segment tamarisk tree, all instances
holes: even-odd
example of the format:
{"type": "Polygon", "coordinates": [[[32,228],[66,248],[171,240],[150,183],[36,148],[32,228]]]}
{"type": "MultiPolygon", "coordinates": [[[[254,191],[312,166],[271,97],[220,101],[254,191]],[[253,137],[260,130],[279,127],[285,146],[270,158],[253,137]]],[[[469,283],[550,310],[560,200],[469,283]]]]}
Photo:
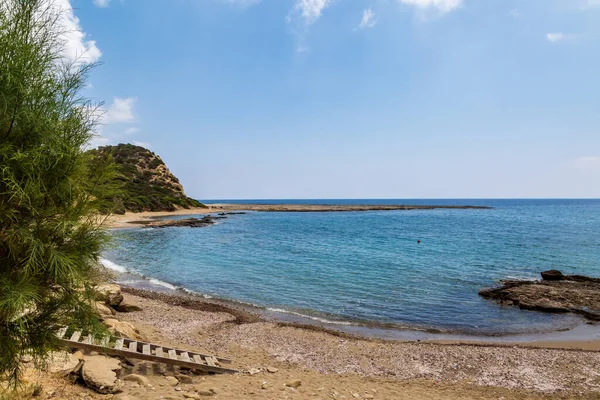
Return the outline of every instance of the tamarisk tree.
{"type": "Polygon", "coordinates": [[[50,0],[0,0],[0,375],[14,384],[18,383],[21,371],[20,360],[26,353],[41,361],[56,345],[55,331],[60,326],[67,325],[92,328],[96,325],[90,299],[91,290],[85,288],[94,273],[101,248],[106,239],[98,209],[107,209],[100,199],[106,199],[106,183],[113,181],[115,171],[109,156],[102,163],[96,159],[92,164],[85,152],[98,120],[98,105],[94,105],[80,95],[93,65],[64,59],[61,54],[64,34],[60,25],[60,12],[50,0]]]}

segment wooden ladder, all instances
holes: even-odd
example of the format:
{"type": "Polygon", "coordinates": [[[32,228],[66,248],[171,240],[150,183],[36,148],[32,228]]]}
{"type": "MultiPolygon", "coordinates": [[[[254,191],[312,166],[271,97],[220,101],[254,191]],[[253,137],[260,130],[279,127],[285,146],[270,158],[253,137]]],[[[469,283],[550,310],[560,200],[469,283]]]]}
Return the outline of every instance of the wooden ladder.
{"type": "Polygon", "coordinates": [[[75,331],[70,335],[65,336],[68,330],[68,327],[62,327],[56,334],[60,343],[67,347],[77,348],[84,350],[95,351],[99,353],[138,359],[189,368],[195,370],[218,373],[231,374],[239,372],[237,370],[225,368],[220,366],[221,363],[231,363],[231,360],[189,351],[180,350],[163,346],[133,340],[128,338],[109,336],[98,338],[91,335],[83,336],[81,331],[75,331]]]}

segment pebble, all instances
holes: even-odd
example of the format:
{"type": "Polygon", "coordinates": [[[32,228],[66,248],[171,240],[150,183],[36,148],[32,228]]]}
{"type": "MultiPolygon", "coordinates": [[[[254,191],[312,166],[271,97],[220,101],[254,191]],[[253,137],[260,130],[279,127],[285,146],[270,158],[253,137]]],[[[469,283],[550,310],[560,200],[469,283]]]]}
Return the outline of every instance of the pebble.
{"type": "Polygon", "coordinates": [[[185,398],[190,399],[196,400],[200,400],[202,398],[198,395],[192,393],[184,392],[182,393],[185,398]]]}
{"type": "Polygon", "coordinates": [[[285,386],[289,387],[294,388],[300,387],[302,383],[301,380],[297,379],[285,383],[285,386]]]}
{"type": "Polygon", "coordinates": [[[361,397],[359,393],[354,393],[353,392],[352,397],[355,398],[359,399],[361,397]]]}
{"type": "Polygon", "coordinates": [[[270,373],[274,373],[278,372],[278,369],[274,367],[267,367],[267,371],[270,373]]]}
{"type": "Polygon", "coordinates": [[[190,376],[182,374],[179,374],[174,377],[181,383],[186,384],[193,384],[193,380],[190,376]]]}
{"type": "Polygon", "coordinates": [[[209,390],[199,390],[201,391],[197,391],[198,395],[207,397],[210,396],[214,396],[212,395],[216,394],[209,390]]]}
{"type": "Polygon", "coordinates": [[[178,391],[179,392],[183,390],[179,387],[175,387],[175,391],[178,391]]]}
{"type": "Polygon", "coordinates": [[[374,396],[370,394],[368,394],[366,395],[362,398],[367,399],[371,400],[369,399],[374,399],[374,396]]]}
{"type": "Polygon", "coordinates": [[[122,378],[123,381],[128,381],[135,382],[141,385],[147,386],[149,383],[148,379],[146,377],[136,374],[130,374],[122,378]]]}
{"type": "Polygon", "coordinates": [[[166,381],[167,379],[168,384],[172,386],[176,386],[179,382],[176,377],[170,376],[165,377],[166,381]]]}
{"type": "Polygon", "coordinates": [[[256,368],[252,368],[248,370],[248,372],[250,375],[254,375],[260,373],[261,371],[261,370],[256,368]]]}

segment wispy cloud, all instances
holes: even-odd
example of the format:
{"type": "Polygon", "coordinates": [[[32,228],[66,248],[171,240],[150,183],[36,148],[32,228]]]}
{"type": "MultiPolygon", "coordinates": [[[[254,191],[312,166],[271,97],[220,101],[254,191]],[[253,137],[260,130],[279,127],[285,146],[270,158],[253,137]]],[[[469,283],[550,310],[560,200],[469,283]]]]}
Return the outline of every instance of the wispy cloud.
{"type": "Polygon", "coordinates": [[[449,12],[457,8],[463,4],[463,0],[397,0],[401,3],[413,6],[425,10],[429,9],[433,9],[439,11],[443,13],[449,12]]]}
{"type": "Polygon", "coordinates": [[[557,33],[547,33],[546,35],[546,39],[551,42],[557,42],[561,41],[565,39],[565,35],[564,34],[560,32],[555,32],[557,33]]]}
{"type": "Polygon", "coordinates": [[[124,132],[125,135],[133,135],[139,132],[139,128],[135,127],[133,127],[126,129],[124,132]]]}
{"type": "Polygon", "coordinates": [[[93,2],[96,6],[101,8],[105,8],[109,6],[111,0],[93,0],[93,2]]]}
{"type": "Polygon", "coordinates": [[[308,24],[314,22],[321,17],[323,10],[331,4],[331,0],[297,0],[295,7],[295,10],[298,11],[308,24]]]}
{"type": "Polygon", "coordinates": [[[133,110],[136,99],[132,97],[124,98],[115,97],[111,105],[105,114],[102,121],[104,123],[122,123],[133,122],[135,118],[133,110]]]}
{"type": "Polygon", "coordinates": [[[79,63],[92,63],[98,61],[102,54],[100,50],[96,45],[95,40],[87,40],[87,35],[82,29],[80,25],[80,20],[75,16],[73,8],[69,0],[55,0],[50,3],[53,11],[57,13],[58,17],[57,27],[63,32],[62,38],[64,43],[63,54],[67,60],[79,63]]]}
{"type": "Polygon", "coordinates": [[[371,8],[369,8],[364,10],[363,14],[362,19],[359,26],[360,29],[372,28],[376,25],[377,21],[375,18],[375,15],[371,8]]]}

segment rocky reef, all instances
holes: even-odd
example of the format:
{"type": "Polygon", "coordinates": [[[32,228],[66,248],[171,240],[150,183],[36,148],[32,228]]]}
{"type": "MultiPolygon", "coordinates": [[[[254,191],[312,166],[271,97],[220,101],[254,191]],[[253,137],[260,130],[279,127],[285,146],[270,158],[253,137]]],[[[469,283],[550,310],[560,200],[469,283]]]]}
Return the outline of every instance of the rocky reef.
{"type": "Polygon", "coordinates": [[[502,281],[500,287],[482,289],[478,294],[485,298],[496,300],[501,304],[515,306],[521,309],[555,313],[573,313],[581,315],[591,321],[600,321],[600,279],[578,275],[563,275],[558,269],[541,272],[542,280],[512,280],[502,281]]]}

